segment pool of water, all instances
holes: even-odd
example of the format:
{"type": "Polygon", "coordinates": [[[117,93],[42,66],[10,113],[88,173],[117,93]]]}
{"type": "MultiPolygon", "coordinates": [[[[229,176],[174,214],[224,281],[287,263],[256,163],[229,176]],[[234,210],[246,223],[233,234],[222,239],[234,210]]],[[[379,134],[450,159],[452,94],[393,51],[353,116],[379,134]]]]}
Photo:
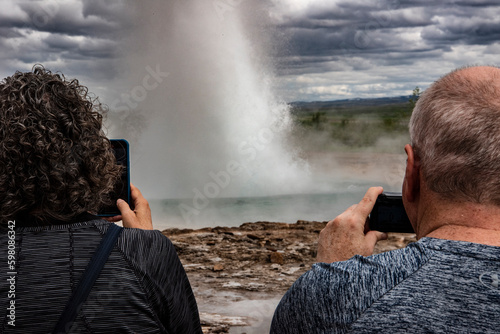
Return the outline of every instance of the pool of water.
{"type": "Polygon", "coordinates": [[[337,186],[335,192],[325,193],[297,194],[274,196],[226,198],[210,198],[199,196],[186,199],[149,200],[153,216],[154,227],[160,230],[171,227],[184,228],[194,228],[224,226],[238,226],[246,222],[267,221],[294,223],[298,220],[306,220],[327,221],[333,219],[351,205],[359,202],[370,185],[366,184],[345,184],[337,186]]]}

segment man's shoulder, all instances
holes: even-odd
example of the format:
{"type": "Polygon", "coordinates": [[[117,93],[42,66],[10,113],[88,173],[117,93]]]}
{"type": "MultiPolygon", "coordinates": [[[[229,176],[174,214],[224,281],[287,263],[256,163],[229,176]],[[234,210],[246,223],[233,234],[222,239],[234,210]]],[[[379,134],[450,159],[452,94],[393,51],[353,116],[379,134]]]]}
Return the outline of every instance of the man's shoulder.
{"type": "MultiPolygon", "coordinates": [[[[465,305],[476,305],[471,299],[484,299],[482,313],[491,315],[489,309],[492,300],[498,301],[498,290],[496,270],[490,268],[498,268],[500,248],[472,243],[429,238],[424,238],[404,248],[368,257],[356,256],[346,261],[331,263],[318,263],[298,279],[285,295],[278,306],[273,321],[273,333],[300,333],[309,329],[300,327],[304,324],[316,329],[318,333],[344,333],[353,330],[355,323],[357,332],[364,328],[370,332],[389,332],[397,323],[405,328],[413,328],[417,332],[419,321],[411,316],[432,319],[442,313],[453,317],[453,312],[465,305]],[[374,331],[374,318],[378,324],[380,331],[374,331]],[[456,303],[451,308],[449,303],[456,303]]],[[[463,313],[462,318],[470,320],[473,315],[463,313]]]]}
{"type": "Polygon", "coordinates": [[[417,242],[411,243],[407,247],[374,255],[368,257],[356,256],[346,261],[330,263],[317,263],[300,279],[311,280],[333,280],[332,284],[343,284],[368,280],[378,280],[378,286],[382,285],[380,280],[384,275],[391,279],[390,285],[395,284],[400,280],[404,279],[423,266],[427,264],[431,267],[465,261],[471,259],[479,264],[489,260],[497,261],[500,253],[500,247],[496,247],[460,241],[430,238],[422,238],[417,242]],[[343,278],[350,278],[346,283],[343,278]]]}
{"type": "Polygon", "coordinates": [[[404,248],[368,257],[356,256],[346,261],[330,263],[317,263],[307,272],[300,277],[287,292],[278,306],[273,324],[276,333],[280,333],[279,326],[296,321],[293,326],[301,327],[300,323],[308,324],[309,328],[329,328],[333,333],[340,332],[348,327],[374,302],[395,286],[404,281],[426,263],[432,255],[425,246],[418,242],[404,248]]]}
{"type": "Polygon", "coordinates": [[[498,271],[500,248],[476,243],[430,238],[424,238],[419,242],[429,255],[426,262],[416,271],[373,302],[352,325],[351,330],[356,333],[410,332],[415,333],[431,332],[448,333],[492,333],[497,331],[500,324],[496,307],[500,301],[500,290],[498,286],[498,271]]]}
{"type": "MultiPolygon", "coordinates": [[[[390,276],[391,280],[403,279],[426,263],[430,257],[434,255],[430,249],[420,242],[416,242],[411,244],[404,248],[386,252],[366,257],[357,255],[346,261],[330,263],[316,263],[309,272],[304,275],[304,278],[325,280],[326,279],[335,281],[334,285],[355,282],[359,283],[359,280],[369,280],[378,279],[382,276],[390,276]],[[342,278],[349,278],[345,283],[342,278]],[[307,274],[311,275],[308,278],[307,274]]],[[[392,284],[397,282],[390,282],[392,284]]]]}

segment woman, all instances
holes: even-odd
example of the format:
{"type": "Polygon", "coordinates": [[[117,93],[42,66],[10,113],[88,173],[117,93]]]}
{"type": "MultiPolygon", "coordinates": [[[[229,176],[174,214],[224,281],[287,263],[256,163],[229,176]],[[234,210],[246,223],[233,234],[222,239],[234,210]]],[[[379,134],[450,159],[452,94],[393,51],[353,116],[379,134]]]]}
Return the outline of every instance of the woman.
{"type": "MultiPolygon", "coordinates": [[[[111,150],[110,143],[102,131],[102,106],[97,99],[90,98],[85,87],[76,80],[67,80],[63,75],[55,74],[37,65],[32,72],[22,73],[18,72],[0,82],[0,225],[3,231],[0,238],[3,256],[1,261],[0,304],[4,320],[0,327],[0,333],[51,333],[102,238],[112,223],[93,215],[102,206],[110,202],[109,194],[120,173],[111,150]]],[[[131,186],[131,196],[135,206],[133,212],[125,201],[119,200],[117,204],[122,215],[111,220],[123,219],[124,227],[107,261],[75,319],[71,328],[71,333],[201,333],[198,311],[190,284],[171,242],[158,231],[153,231],[149,206],[137,188],[131,186]]]]}

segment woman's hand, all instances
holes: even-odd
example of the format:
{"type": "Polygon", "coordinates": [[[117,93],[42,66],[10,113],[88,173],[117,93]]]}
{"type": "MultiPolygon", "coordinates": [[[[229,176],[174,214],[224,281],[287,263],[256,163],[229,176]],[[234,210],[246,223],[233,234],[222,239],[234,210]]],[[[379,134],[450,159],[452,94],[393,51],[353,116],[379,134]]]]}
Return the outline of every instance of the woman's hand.
{"type": "Polygon", "coordinates": [[[134,210],[131,210],[127,202],[122,199],[118,199],[117,206],[121,213],[121,215],[116,216],[106,219],[111,222],[116,222],[122,220],[123,227],[134,228],[138,228],[148,230],[152,230],[153,228],[151,213],[148,201],[143,197],[139,189],[132,184],[131,185],[131,199],[134,204],[134,210]]]}

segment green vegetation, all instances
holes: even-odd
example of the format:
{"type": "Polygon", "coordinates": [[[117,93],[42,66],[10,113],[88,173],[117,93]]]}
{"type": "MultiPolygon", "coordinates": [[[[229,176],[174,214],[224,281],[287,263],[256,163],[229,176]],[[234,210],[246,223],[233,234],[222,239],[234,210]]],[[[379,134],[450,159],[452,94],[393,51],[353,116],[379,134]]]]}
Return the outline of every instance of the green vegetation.
{"type": "Polygon", "coordinates": [[[421,92],[419,87],[417,86],[416,86],[411,97],[410,97],[409,102],[411,110],[415,107],[416,102],[417,102],[419,97],[420,97],[421,92]]]}
{"type": "Polygon", "coordinates": [[[412,110],[421,91],[417,86],[410,98],[395,98],[364,100],[354,100],[323,102],[299,103],[295,104],[292,110],[295,122],[295,137],[298,144],[308,151],[368,151],[393,153],[401,151],[404,144],[409,142],[408,125],[412,110]]]}

